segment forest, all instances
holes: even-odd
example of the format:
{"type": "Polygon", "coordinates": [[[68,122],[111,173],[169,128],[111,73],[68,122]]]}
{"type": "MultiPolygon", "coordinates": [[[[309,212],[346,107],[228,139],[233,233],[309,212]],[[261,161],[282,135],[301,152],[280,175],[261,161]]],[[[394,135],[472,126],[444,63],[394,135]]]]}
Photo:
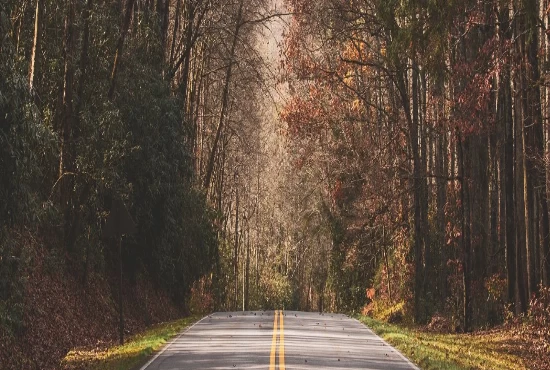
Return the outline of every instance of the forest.
{"type": "Polygon", "coordinates": [[[123,0],[0,0],[0,363],[9,368],[54,368],[70,348],[117,339],[118,303],[121,298],[128,332],[191,313],[261,309],[287,309],[370,314],[392,321],[426,325],[443,318],[452,332],[470,332],[517,320],[536,323],[538,337],[550,344],[550,122],[550,0],[123,0]],[[128,214],[132,228],[110,232],[109,215],[128,214]]]}

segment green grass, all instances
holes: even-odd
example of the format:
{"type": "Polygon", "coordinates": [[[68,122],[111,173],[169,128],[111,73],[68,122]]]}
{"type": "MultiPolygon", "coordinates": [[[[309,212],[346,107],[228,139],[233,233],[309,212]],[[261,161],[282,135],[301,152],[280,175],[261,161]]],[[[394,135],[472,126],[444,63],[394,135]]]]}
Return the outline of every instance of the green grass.
{"type": "Polygon", "coordinates": [[[62,361],[62,367],[65,369],[114,370],[130,370],[145,362],[146,358],[154,352],[158,350],[173,337],[190,325],[197,321],[201,317],[195,316],[191,316],[186,318],[170,322],[159,324],[141,333],[128,338],[125,344],[108,348],[103,348],[76,350],[70,351],[62,361]]]}
{"type": "Polygon", "coordinates": [[[410,328],[389,324],[362,315],[358,319],[389,343],[395,347],[419,367],[424,370],[446,370],[481,369],[520,370],[527,369],[522,359],[513,351],[522,345],[514,338],[504,332],[499,331],[483,332],[471,334],[442,334],[424,331],[414,328],[410,328]]]}

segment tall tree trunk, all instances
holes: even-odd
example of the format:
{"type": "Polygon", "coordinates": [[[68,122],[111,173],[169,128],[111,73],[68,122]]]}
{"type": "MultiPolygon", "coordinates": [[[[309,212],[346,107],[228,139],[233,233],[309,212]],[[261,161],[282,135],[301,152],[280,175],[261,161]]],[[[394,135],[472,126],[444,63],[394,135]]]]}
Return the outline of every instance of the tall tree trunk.
{"type": "MultiPolygon", "coordinates": [[[[548,155],[550,151],[549,140],[549,131],[547,123],[543,128],[542,139],[543,137],[543,150],[544,156],[543,167],[543,171],[539,174],[540,180],[544,185],[541,190],[542,193],[540,197],[541,207],[541,225],[540,229],[541,235],[541,257],[542,281],[545,286],[550,286],[550,225],[548,204],[549,192],[548,185],[550,178],[550,166],[547,165],[548,155]]],[[[545,52],[546,58],[545,63],[550,63],[550,33],[546,33],[545,44],[545,52]]],[[[547,13],[543,17],[546,31],[550,25],[550,12],[546,12],[549,5],[549,1],[545,0],[543,10],[547,13]]],[[[550,86],[546,84],[545,92],[546,116],[550,111],[550,86]]]]}
{"type": "Polygon", "coordinates": [[[169,21],[169,0],[157,0],[157,12],[160,22],[160,29],[162,46],[162,50],[166,52],[167,46],[167,41],[169,21]]]}
{"type": "MultiPolygon", "coordinates": [[[[498,120],[504,122],[504,151],[503,176],[503,185],[502,194],[504,198],[505,224],[506,263],[507,285],[507,300],[512,309],[515,310],[516,300],[516,286],[517,274],[516,269],[515,218],[514,161],[514,123],[512,113],[512,109],[513,105],[512,100],[511,81],[510,70],[506,66],[500,76],[499,102],[498,120]]],[[[511,40],[511,33],[509,15],[509,7],[503,6],[499,13],[500,34],[503,40],[511,40]]]]}
{"type": "Polygon", "coordinates": [[[73,0],[70,0],[67,5],[67,13],[65,19],[65,29],[64,56],[65,62],[63,84],[62,104],[63,110],[61,132],[61,140],[59,174],[61,181],[61,201],[64,214],[64,243],[66,248],[70,253],[72,250],[72,245],[70,235],[72,229],[74,200],[73,198],[74,180],[74,168],[75,154],[73,138],[74,114],[73,99],[74,77],[75,71],[73,59],[74,47],[76,36],[76,32],[74,28],[75,12],[75,6],[73,0]]]}
{"type": "Polygon", "coordinates": [[[113,100],[116,83],[116,79],[119,68],[120,60],[122,56],[122,52],[125,41],[128,33],[133,12],[133,8],[136,0],[126,0],[126,7],[124,15],[124,18],[121,30],[117,43],[114,60],[113,61],[112,70],[110,80],[110,85],[108,95],[109,100],[113,100]]]}
{"type": "Polygon", "coordinates": [[[93,6],[93,0],[87,0],[86,6],[83,11],[82,16],[84,28],[83,27],[82,47],[80,61],[80,76],[79,83],[77,91],[78,96],[77,113],[79,115],[81,110],[84,94],[84,87],[86,83],[87,77],[87,70],[89,62],[90,26],[90,19],[91,13],[93,6]]]}
{"type": "Polygon", "coordinates": [[[470,161],[468,157],[470,146],[470,138],[463,138],[458,134],[457,142],[458,148],[458,167],[461,186],[460,191],[460,204],[462,205],[461,216],[461,227],[462,231],[461,242],[462,265],[463,279],[463,329],[466,333],[470,330],[472,315],[471,288],[471,225],[470,200],[470,188],[469,184],[471,180],[470,171],[470,163],[465,163],[465,161],[470,161]]]}
{"type": "MultiPolygon", "coordinates": [[[[407,74],[399,62],[396,62],[397,69],[396,80],[397,86],[408,127],[409,143],[413,159],[413,175],[414,229],[414,259],[415,263],[414,294],[415,305],[414,312],[414,317],[416,322],[422,322],[424,319],[423,298],[423,276],[424,272],[423,263],[424,238],[423,237],[421,208],[421,193],[422,189],[421,180],[421,166],[418,131],[418,88],[417,79],[413,78],[413,108],[411,111],[410,97],[407,91],[406,78],[407,74]]],[[[414,69],[412,73],[416,73],[414,69]]]]}
{"type": "Polygon", "coordinates": [[[250,271],[250,227],[248,219],[247,222],[247,231],[246,254],[246,260],[244,286],[245,284],[244,291],[244,310],[249,310],[249,289],[250,283],[249,279],[250,271]]]}
{"type": "Polygon", "coordinates": [[[546,286],[550,286],[550,234],[548,206],[547,202],[546,193],[547,193],[546,186],[544,186],[539,197],[540,206],[539,211],[541,212],[540,219],[540,238],[542,246],[541,251],[541,278],[542,284],[546,286]]]}
{"type": "Polygon", "coordinates": [[[531,294],[537,294],[539,284],[541,280],[541,266],[540,262],[541,250],[548,249],[549,240],[548,209],[546,201],[546,191],[545,170],[543,162],[544,152],[544,142],[540,84],[540,76],[538,52],[539,48],[539,17],[538,0],[528,0],[525,5],[526,9],[527,23],[529,30],[529,43],[527,47],[529,102],[530,113],[532,122],[525,131],[527,145],[526,152],[528,165],[527,169],[530,182],[531,202],[529,211],[532,219],[531,228],[531,233],[533,240],[529,265],[531,271],[529,282],[531,294]]]}
{"type": "MultiPolygon", "coordinates": [[[[490,228],[488,255],[486,261],[488,269],[488,274],[493,275],[498,273],[500,266],[504,266],[500,258],[503,254],[499,253],[499,239],[500,241],[499,228],[500,221],[499,214],[499,189],[500,185],[499,180],[500,169],[499,162],[498,140],[500,140],[501,132],[500,126],[495,132],[489,136],[490,178],[489,180],[490,184],[490,228]]],[[[497,98],[495,106],[500,103],[497,98]]],[[[499,88],[497,85],[497,92],[499,88]]]]}
{"type": "MultiPolygon", "coordinates": [[[[239,188],[235,181],[236,191],[236,202],[235,225],[235,235],[233,263],[234,275],[235,282],[234,287],[235,291],[234,292],[234,309],[237,310],[238,306],[238,297],[239,283],[238,285],[239,280],[238,271],[239,271],[238,267],[239,239],[239,188]]],[[[237,178],[237,175],[234,177],[237,178]]]]}
{"type": "Polygon", "coordinates": [[[36,0],[35,18],[34,31],[34,36],[29,71],[29,90],[32,91],[34,87],[34,77],[36,72],[37,66],[37,57],[40,53],[40,47],[42,23],[42,18],[43,0],[36,0]]]}
{"type": "Polygon", "coordinates": [[[413,61],[412,76],[412,131],[414,131],[414,139],[411,133],[411,139],[416,147],[413,151],[413,156],[414,196],[415,235],[415,310],[415,322],[423,322],[425,319],[425,310],[424,303],[425,299],[424,282],[424,276],[425,272],[424,265],[424,232],[423,213],[424,209],[423,204],[423,185],[421,181],[423,163],[419,145],[419,131],[420,127],[419,120],[419,104],[418,69],[415,61],[413,61]]]}
{"type": "Polygon", "coordinates": [[[185,32],[185,47],[183,55],[174,67],[174,71],[180,68],[180,63],[183,62],[183,70],[181,73],[182,81],[179,87],[181,96],[182,96],[184,105],[183,110],[184,116],[186,120],[188,119],[189,99],[188,95],[189,85],[189,73],[191,54],[193,43],[193,24],[195,16],[195,6],[189,2],[186,2],[185,7],[185,15],[186,19],[185,32]]]}
{"type": "Polygon", "coordinates": [[[469,143],[468,164],[468,175],[465,179],[469,202],[468,208],[469,212],[470,243],[470,249],[469,253],[470,257],[471,290],[477,293],[471,297],[472,313],[471,317],[482,323],[485,322],[487,311],[487,296],[485,293],[484,281],[487,276],[487,247],[489,243],[488,237],[490,204],[488,175],[487,171],[489,166],[488,159],[488,154],[489,142],[486,134],[481,133],[468,138],[469,143]]]}
{"type": "MultiPolygon", "coordinates": [[[[429,158],[428,147],[430,149],[427,124],[425,120],[426,112],[426,93],[427,88],[426,84],[425,71],[421,70],[417,62],[413,60],[413,80],[415,77],[415,69],[417,70],[416,77],[418,80],[416,88],[417,90],[417,111],[415,114],[414,101],[414,94],[413,97],[413,122],[416,113],[420,140],[420,188],[419,192],[420,200],[420,204],[421,224],[423,236],[423,260],[422,293],[425,302],[423,320],[427,320],[432,314],[433,301],[428,301],[429,299],[433,300],[434,279],[432,274],[434,269],[433,262],[434,264],[431,248],[431,239],[428,215],[429,202],[428,181],[427,174],[429,158]]],[[[415,90],[413,86],[413,94],[415,90]]]]}
{"type": "MultiPolygon", "coordinates": [[[[448,247],[445,240],[446,226],[445,220],[446,192],[447,163],[446,134],[441,132],[437,137],[436,163],[437,169],[436,190],[437,188],[436,207],[437,242],[440,247],[440,255],[439,268],[437,268],[438,296],[440,302],[445,302],[447,298],[447,262],[449,258],[448,247]]],[[[438,114],[443,114],[444,110],[442,108],[438,114]]]]}
{"type": "Polygon", "coordinates": [[[170,66],[172,65],[175,57],[175,49],[176,41],[179,29],[180,19],[180,14],[181,4],[182,0],[177,0],[176,5],[175,12],[173,17],[174,21],[174,24],[172,32],[171,45],[169,57],[168,61],[170,66]]]}
{"type": "Polygon", "coordinates": [[[230,51],[229,66],[228,64],[222,95],[222,103],[219,121],[214,141],[210,152],[209,159],[207,164],[205,177],[203,185],[207,192],[209,190],[218,144],[226,118],[229,100],[229,91],[235,55],[235,51],[239,35],[239,31],[242,25],[241,22],[244,0],[240,0],[235,26],[235,30],[230,51]]]}
{"type": "Polygon", "coordinates": [[[526,13],[519,16],[522,22],[517,22],[524,25],[520,31],[522,35],[518,38],[520,58],[521,62],[519,76],[521,96],[521,134],[519,137],[522,149],[521,156],[523,201],[523,208],[525,250],[525,266],[527,285],[527,296],[529,296],[535,291],[534,274],[534,248],[535,250],[533,226],[536,225],[533,218],[534,200],[534,194],[532,174],[533,170],[531,161],[528,156],[530,136],[529,132],[534,123],[531,109],[532,99],[530,92],[528,73],[529,66],[526,64],[527,44],[527,37],[522,34],[528,31],[524,29],[526,20],[526,13]]]}
{"type": "MultiPolygon", "coordinates": [[[[87,4],[82,13],[82,17],[84,26],[82,40],[82,47],[79,65],[80,71],[80,78],[78,82],[77,93],[77,103],[75,108],[74,121],[74,126],[72,132],[72,140],[75,150],[80,138],[81,118],[82,108],[84,100],[84,88],[87,78],[87,67],[89,63],[89,37],[90,17],[93,4],[93,0],[87,0],[87,4]]],[[[87,182],[81,191],[79,196],[74,195],[74,201],[79,200],[74,205],[72,225],[68,234],[67,243],[69,249],[73,248],[76,242],[81,225],[82,217],[80,210],[80,205],[84,204],[91,190],[91,184],[87,178],[87,182]]],[[[83,283],[86,283],[85,278],[83,283]]]]}
{"type": "MultiPolygon", "coordinates": [[[[525,312],[527,308],[527,293],[528,289],[526,275],[526,234],[525,200],[524,153],[524,144],[523,146],[524,128],[523,121],[525,112],[522,111],[522,104],[523,96],[515,97],[514,98],[514,135],[515,143],[514,147],[515,161],[514,177],[515,186],[514,190],[516,209],[515,217],[516,239],[515,259],[516,265],[516,281],[518,300],[519,305],[515,307],[517,313],[525,312]]],[[[522,92],[524,89],[524,81],[522,77],[522,70],[515,74],[514,85],[522,92]]]]}

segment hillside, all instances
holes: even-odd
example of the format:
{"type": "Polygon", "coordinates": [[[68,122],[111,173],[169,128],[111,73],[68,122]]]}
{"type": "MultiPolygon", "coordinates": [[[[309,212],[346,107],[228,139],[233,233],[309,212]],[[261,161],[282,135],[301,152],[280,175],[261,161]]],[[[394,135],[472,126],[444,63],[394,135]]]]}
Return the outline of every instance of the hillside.
{"type": "MultiPolygon", "coordinates": [[[[76,274],[63,259],[55,255],[55,251],[48,250],[28,233],[22,233],[16,241],[25,245],[23,254],[27,262],[22,273],[21,295],[22,299],[18,304],[18,311],[11,313],[17,315],[8,332],[5,327],[0,327],[0,361],[3,369],[59,369],[61,361],[69,350],[85,347],[103,346],[118,343],[118,292],[117,279],[103,272],[92,272],[84,283],[80,274],[76,274]]],[[[134,283],[125,280],[123,300],[125,325],[125,332],[127,336],[155,323],[170,320],[184,316],[187,312],[181,307],[176,306],[166,293],[154,286],[151,280],[141,275],[134,283]]]]}

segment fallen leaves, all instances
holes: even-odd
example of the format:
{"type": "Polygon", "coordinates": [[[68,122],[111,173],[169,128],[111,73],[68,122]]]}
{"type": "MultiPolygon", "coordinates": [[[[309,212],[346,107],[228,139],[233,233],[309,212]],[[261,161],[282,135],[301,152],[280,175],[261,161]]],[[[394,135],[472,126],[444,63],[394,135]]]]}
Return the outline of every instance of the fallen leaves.
{"type": "MultiPolygon", "coordinates": [[[[0,342],[7,345],[0,346],[0,361],[2,369],[57,369],[63,366],[70,368],[69,364],[60,365],[61,360],[72,350],[74,356],[85,357],[85,352],[96,360],[101,358],[104,349],[117,342],[117,311],[110,284],[103,276],[91,274],[84,291],[81,279],[63,264],[50,256],[51,252],[41,245],[33,245],[32,262],[28,269],[25,290],[24,314],[23,318],[24,328],[16,337],[6,338],[0,331],[0,342]]],[[[137,285],[124,287],[128,293],[124,298],[126,330],[130,333],[134,333],[153,323],[173,319],[182,315],[171,303],[169,298],[157,292],[150,282],[141,279],[137,285]],[[155,305],[147,304],[146,296],[155,300],[155,305]]]]}

